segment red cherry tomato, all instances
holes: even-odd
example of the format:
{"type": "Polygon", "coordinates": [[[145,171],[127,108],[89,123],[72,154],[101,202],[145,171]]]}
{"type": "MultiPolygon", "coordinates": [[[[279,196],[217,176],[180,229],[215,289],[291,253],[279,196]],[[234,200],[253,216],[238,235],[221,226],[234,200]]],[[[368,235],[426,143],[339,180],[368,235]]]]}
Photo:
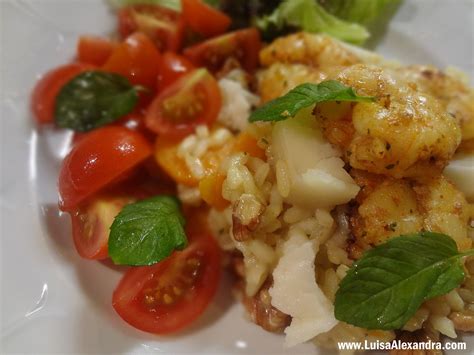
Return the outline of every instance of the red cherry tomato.
{"type": "Polygon", "coordinates": [[[40,123],[46,123],[53,122],[56,97],[63,86],[74,77],[82,72],[96,68],[90,64],[76,63],[70,63],[56,68],[46,73],[36,84],[32,93],[31,102],[31,109],[37,122],[40,123]]]}
{"type": "Polygon", "coordinates": [[[147,140],[140,134],[119,126],[109,126],[91,132],[77,142],[62,163],[59,178],[60,208],[64,211],[71,211],[87,198],[107,185],[116,180],[122,175],[141,162],[151,154],[151,147],[147,140]]]}
{"type": "Polygon", "coordinates": [[[71,217],[73,233],[73,238],[76,249],[81,257],[88,259],[104,259],[108,257],[108,242],[110,229],[115,217],[125,205],[153,196],[160,194],[172,194],[175,192],[173,186],[165,181],[152,178],[144,168],[135,172],[132,177],[113,187],[113,188],[94,196],[92,199],[75,211],[70,213],[71,217]]]}
{"type": "Polygon", "coordinates": [[[113,295],[113,306],[117,313],[128,323],[134,327],[147,332],[158,334],[166,334],[178,331],[191,323],[203,313],[213,297],[217,289],[220,276],[220,249],[205,227],[205,220],[191,216],[187,220],[187,235],[190,242],[185,250],[174,252],[170,257],[152,266],[136,267],[129,269],[117,287],[113,295]]]}
{"type": "Polygon", "coordinates": [[[135,33],[126,38],[122,43],[118,45],[102,68],[106,71],[114,72],[122,75],[128,78],[132,84],[148,86],[150,88],[154,88],[156,84],[156,80],[160,65],[160,61],[161,55],[148,37],[142,33],[135,33]]]}
{"type": "Polygon", "coordinates": [[[182,10],[185,23],[194,31],[206,37],[210,37],[222,34],[228,29],[231,23],[231,18],[225,14],[213,8],[200,0],[182,0],[182,10]]]}
{"type": "Polygon", "coordinates": [[[221,106],[221,97],[219,88],[217,82],[207,70],[201,68],[188,73],[166,88],[154,99],[148,109],[145,122],[149,129],[159,134],[163,134],[169,137],[182,137],[193,132],[196,126],[202,124],[211,124],[216,120],[221,106]]]}
{"type": "Polygon", "coordinates": [[[108,257],[108,247],[109,229],[113,222],[115,217],[125,205],[134,202],[134,199],[127,197],[101,197],[94,199],[91,203],[75,212],[71,213],[71,217],[74,243],[77,251],[80,256],[87,259],[104,259],[108,257]]]}
{"type": "Polygon", "coordinates": [[[128,6],[121,9],[118,14],[119,28],[119,32],[123,38],[137,31],[144,33],[152,40],[160,51],[170,50],[177,51],[180,49],[184,32],[184,23],[179,12],[158,5],[144,4],[139,4],[128,6]]]}
{"type": "Polygon", "coordinates": [[[117,45],[116,43],[104,38],[92,36],[81,36],[78,42],[77,47],[77,55],[80,62],[101,66],[105,63],[110,56],[117,45]]]}
{"type": "Polygon", "coordinates": [[[233,57],[238,60],[244,69],[248,71],[254,71],[258,65],[258,57],[261,46],[260,34],[256,28],[249,28],[248,29],[240,30],[217,37],[187,48],[182,53],[193,62],[197,66],[204,66],[214,72],[218,71],[229,57],[233,57]]]}
{"type": "Polygon", "coordinates": [[[194,69],[194,65],[186,58],[182,56],[172,52],[167,52],[162,55],[161,64],[160,70],[158,76],[158,87],[160,90],[168,86],[174,82],[185,74],[194,69]]]}

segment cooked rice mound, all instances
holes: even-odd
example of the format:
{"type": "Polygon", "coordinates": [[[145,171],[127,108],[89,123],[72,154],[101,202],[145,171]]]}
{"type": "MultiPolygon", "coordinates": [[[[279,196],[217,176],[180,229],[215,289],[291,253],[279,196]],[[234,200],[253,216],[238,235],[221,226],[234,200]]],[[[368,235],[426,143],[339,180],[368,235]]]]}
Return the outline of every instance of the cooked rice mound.
{"type": "MultiPolygon", "coordinates": [[[[426,301],[400,331],[365,330],[336,320],[333,314],[333,304],[338,285],[352,264],[365,251],[395,236],[427,230],[449,234],[461,250],[471,249],[474,236],[472,192],[468,191],[474,180],[472,164],[456,164],[457,159],[472,159],[473,124],[474,120],[473,91],[458,74],[429,67],[400,65],[386,60],[372,53],[350,47],[326,36],[301,33],[277,39],[261,51],[262,69],[257,75],[257,90],[262,103],[281,96],[298,84],[334,79],[354,88],[358,94],[376,96],[375,103],[327,103],[301,112],[294,118],[276,123],[255,123],[245,127],[239,117],[237,124],[228,123],[229,133],[206,133],[208,137],[223,136],[216,145],[225,145],[231,131],[240,130],[253,137],[264,154],[259,156],[232,150],[218,168],[223,180],[221,193],[227,207],[209,211],[209,223],[222,248],[229,254],[230,264],[238,276],[236,290],[252,320],[268,331],[285,332],[288,347],[307,341],[332,349],[340,341],[389,341],[397,338],[413,341],[438,340],[441,334],[455,339],[460,331],[474,331],[474,259],[467,259],[465,266],[467,277],[461,286],[448,294],[426,301]]],[[[184,150],[191,168],[198,158],[195,148],[184,150]]],[[[199,191],[192,193],[180,189],[199,202],[199,191]]],[[[223,82],[227,90],[237,90],[235,85],[223,82]]],[[[198,138],[187,138],[198,145],[198,138]]],[[[249,97],[255,99],[244,92],[240,97],[249,97]]]]}

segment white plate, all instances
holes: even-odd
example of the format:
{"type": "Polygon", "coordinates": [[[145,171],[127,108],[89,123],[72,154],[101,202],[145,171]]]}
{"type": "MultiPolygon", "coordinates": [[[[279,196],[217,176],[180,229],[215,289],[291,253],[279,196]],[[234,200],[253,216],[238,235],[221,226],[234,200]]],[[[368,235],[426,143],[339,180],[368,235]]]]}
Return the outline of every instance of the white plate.
{"type": "MultiPolygon", "coordinates": [[[[34,128],[28,108],[29,93],[38,75],[55,66],[68,61],[74,56],[76,39],[81,34],[107,34],[114,29],[114,18],[103,2],[88,0],[22,0],[10,1],[2,0],[1,4],[1,165],[0,206],[1,212],[2,352],[39,353],[43,352],[80,353],[133,353],[154,352],[177,353],[283,353],[283,338],[266,332],[243,319],[243,308],[233,302],[229,283],[223,283],[217,300],[197,323],[184,333],[177,336],[162,338],[140,332],[126,325],[112,310],[110,298],[119,277],[119,271],[105,263],[85,261],[78,257],[72,245],[68,218],[58,215],[56,184],[59,162],[67,152],[69,135],[65,132],[34,128]]],[[[439,66],[454,65],[473,75],[473,2],[469,0],[415,1],[405,2],[393,21],[378,48],[382,53],[407,63],[432,63],[439,66]]],[[[291,353],[316,352],[310,344],[291,349],[291,353]]],[[[474,349],[472,340],[468,348],[474,349]]]]}

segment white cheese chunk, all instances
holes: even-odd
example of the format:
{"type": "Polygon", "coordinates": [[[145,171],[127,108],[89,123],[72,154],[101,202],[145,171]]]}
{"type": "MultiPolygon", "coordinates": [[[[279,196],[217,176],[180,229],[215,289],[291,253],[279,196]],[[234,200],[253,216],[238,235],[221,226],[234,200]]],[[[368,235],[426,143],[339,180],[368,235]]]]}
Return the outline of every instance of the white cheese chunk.
{"type": "Polygon", "coordinates": [[[311,339],[319,334],[330,330],[337,322],[333,313],[333,306],[316,283],[314,266],[316,251],[315,243],[307,238],[302,230],[294,229],[289,232],[291,236],[282,247],[282,256],[273,272],[274,285],[269,291],[272,298],[272,305],[281,311],[292,316],[292,323],[285,329],[286,337],[286,346],[293,346],[311,339]]]}

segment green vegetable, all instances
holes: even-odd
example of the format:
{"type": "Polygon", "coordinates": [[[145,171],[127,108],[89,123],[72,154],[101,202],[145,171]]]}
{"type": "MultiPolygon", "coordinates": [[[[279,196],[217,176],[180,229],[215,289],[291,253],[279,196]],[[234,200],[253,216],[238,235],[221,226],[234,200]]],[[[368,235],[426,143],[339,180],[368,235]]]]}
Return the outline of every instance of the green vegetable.
{"type": "Polygon", "coordinates": [[[132,111],[138,100],[138,87],[133,87],[125,77],[115,74],[98,71],[88,71],[78,75],[68,82],[61,90],[56,98],[55,111],[55,122],[59,127],[68,128],[78,131],[84,132],[104,125],[114,121],[132,111]]]}
{"type": "Polygon", "coordinates": [[[350,43],[361,44],[369,37],[369,32],[361,25],[344,21],[332,15],[314,0],[284,0],[270,15],[262,17],[257,21],[257,25],[262,31],[266,31],[270,27],[275,27],[278,29],[285,27],[292,27],[309,32],[317,33],[321,32],[326,33],[334,37],[350,43]]]}
{"type": "Polygon", "coordinates": [[[215,8],[219,8],[220,4],[220,0],[203,0],[204,2],[210,6],[215,8]]]}
{"type": "Polygon", "coordinates": [[[180,210],[180,203],[175,197],[167,196],[158,196],[127,205],[122,210],[115,218],[110,230],[108,245],[109,255],[115,264],[126,265],[150,265],[158,262],[169,256],[175,250],[181,250],[188,244],[184,230],[185,220],[180,210]]]}
{"type": "Polygon", "coordinates": [[[118,8],[131,5],[140,4],[149,4],[158,5],[172,9],[176,11],[181,11],[181,0],[108,0],[109,4],[114,8],[118,8]]]}
{"type": "Polygon", "coordinates": [[[302,84],[296,87],[283,96],[269,102],[252,113],[249,118],[249,122],[264,121],[278,121],[287,119],[295,116],[297,112],[303,108],[322,102],[333,101],[350,101],[361,102],[374,101],[373,97],[358,96],[352,88],[348,87],[337,81],[333,80],[329,80],[316,84],[308,83],[302,84]]]}
{"type": "Polygon", "coordinates": [[[336,294],[335,305],[335,317],[339,320],[368,329],[376,329],[389,330],[402,328],[405,324],[415,313],[423,302],[434,297],[445,294],[460,285],[465,276],[461,258],[467,255],[474,255],[474,249],[462,254],[458,252],[455,241],[447,235],[429,232],[422,232],[417,234],[397,237],[368,251],[353,266],[342,281],[336,294]]]}
{"type": "Polygon", "coordinates": [[[375,1],[371,0],[333,0],[329,1],[325,0],[318,0],[324,6],[327,11],[341,19],[348,21],[355,22],[367,26],[385,17],[396,9],[401,2],[401,0],[379,0],[375,1]]]}

